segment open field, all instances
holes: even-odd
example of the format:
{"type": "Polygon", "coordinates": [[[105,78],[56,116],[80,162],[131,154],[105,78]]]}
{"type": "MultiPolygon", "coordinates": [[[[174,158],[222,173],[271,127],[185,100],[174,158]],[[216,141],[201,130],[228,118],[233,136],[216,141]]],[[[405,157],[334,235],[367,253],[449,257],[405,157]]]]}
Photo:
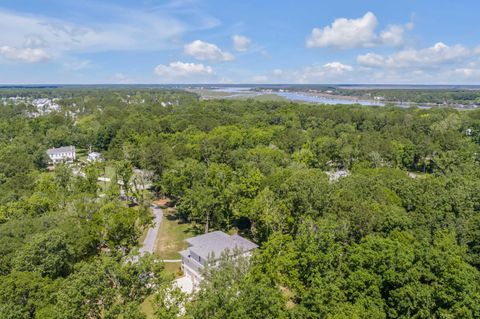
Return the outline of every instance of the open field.
{"type": "Polygon", "coordinates": [[[194,235],[191,224],[183,223],[177,219],[175,215],[167,212],[167,210],[164,210],[164,217],[162,221],[156,242],[155,248],[155,252],[163,259],[173,260],[180,259],[180,255],[178,252],[185,249],[187,245],[184,240],[194,235]]]}

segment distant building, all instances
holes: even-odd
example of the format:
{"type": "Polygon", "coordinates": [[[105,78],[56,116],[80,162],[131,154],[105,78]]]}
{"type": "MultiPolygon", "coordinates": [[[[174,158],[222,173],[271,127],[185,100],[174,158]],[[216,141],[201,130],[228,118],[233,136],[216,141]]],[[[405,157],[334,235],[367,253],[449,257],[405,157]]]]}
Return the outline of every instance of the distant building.
{"type": "Polygon", "coordinates": [[[185,241],[190,245],[186,250],[180,252],[182,259],[182,268],[186,276],[192,281],[195,287],[202,279],[201,271],[207,264],[207,262],[214,263],[219,260],[222,254],[228,250],[231,254],[239,250],[243,256],[250,256],[252,251],[258,247],[256,244],[238,235],[233,235],[231,236],[220,231],[216,231],[210,233],[190,238],[185,241]]]}
{"type": "Polygon", "coordinates": [[[346,170],[335,170],[337,171],[332,171],[324,172],[328,175],[330,183],[331,182],[335,182],[342,178],[347,177],[350,175],[350,172],[346,170]]]}
{"type": "Polygon", "coordinates": [[[74,146],[64,146],[66,147],[52,148],[47,150],[47,155],[49,156],[50,160],[51,163],[55,164],[63,162],[67,162],[68,163],[73,162],[76,158],[76,151],[74,146]]]}
{"type": "Polygon", "coordinates": [[[102,159],[101,153],[95,152],[90,152],[87,157],[87,161],[91,162],[95,162],[103,160],[102,159]]]}

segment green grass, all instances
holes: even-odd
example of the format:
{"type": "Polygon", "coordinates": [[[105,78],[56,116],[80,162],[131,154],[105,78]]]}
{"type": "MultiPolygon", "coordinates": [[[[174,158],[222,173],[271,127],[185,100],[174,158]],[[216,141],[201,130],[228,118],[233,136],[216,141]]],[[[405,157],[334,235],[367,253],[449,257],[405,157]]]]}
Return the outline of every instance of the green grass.
{"type": "Polygon", "coordinates": [[[181,262],[176,262],[172,263],[164,263],[165,269],[168,273],[173,273],[175,276],[175,278],[179,278],[183,276],[183,274],[181,271],[181,262]]]}
{"type": "Polygon", "coordinates": [[[111,184],[112,181],[115,175],[115,170],[113,166],[108,164],[107,163],[105,169],[104,173],[102,170],[101,175],[101,177],[105,177],[110,179],[111,180],[107,182],[103,181],[99,181],[98,183],[100,192],[103,193],[104,193],[110,188],[111,184]]]}
{"type": "Polygon", "coordinates": [[[105,168],[105,177],[112,179],[114,178],[115,174],[115,169],[113,165],[109,165],[107,164],[105,168]]]}
{"type": "Polygon", "coordinates": [[[148,297],[147,297],[141,305],[140,303],[140,310],[146,315],[148,319],[152,319],[155,318],[154,311],[152,303],[154,296],[152,295],[148,297]]]}
{"type": "Polygon", "coordinates": [[[260,94],[262,95],[257,95],[253,97],[254,100],[261,101],[287,101],[287,99],[283,97],[276,94],[260,94]]]}
{"type": "Polygon", "coordinates": [[[109,182],[98,181],[97,183],[99,192],[101,193],[105,193],[108,189],[109,185],[109,182]]]}
{"type": "MultiPolygon", "coordinates": [[[[179,251],[185,249],[186,247],[185,239],[194,236],[193,232],[191,230],[191,225],[182,223],[176,218],[174,214],[168,213],[164,208],[164,215],[156,241],[156,253],[163,259],[180,259],[179,251]]],[[[152,295],[145,299],[143,303],[140,306],[140,310],[146,315],[148,319],[155,319],[153,304],[152,303],[154,296],[152,295]]],[[[172,273],[176,279],[180,277],[180,271],[181,262],[175,262],[173,263],[164,263],[165,269],[168,273],[172,273]]]]}
{"type": "Polygon", "coordinates": [[[149,229],[148,228],[148,227],[144,229],[141,235],[138,239],[138,243],[140,247],[143,243],[145,239],[149,229]]]}
{"type": "Polygon", "coordinates": [[[88,149],[78,148],[76,148],[76,156],[77,160],[82,161],[86,161],[88,154],[88,149]]]}
{"type": "Polygon", "coordinates": [[[175,215],[165,212],[156,241],[155,252],[163,259],[181,259],[179,251],[186,249],[187,245],[184,240],[195,235],[190,224],[186,223],[183,223],[175,217],[175,215]]]}

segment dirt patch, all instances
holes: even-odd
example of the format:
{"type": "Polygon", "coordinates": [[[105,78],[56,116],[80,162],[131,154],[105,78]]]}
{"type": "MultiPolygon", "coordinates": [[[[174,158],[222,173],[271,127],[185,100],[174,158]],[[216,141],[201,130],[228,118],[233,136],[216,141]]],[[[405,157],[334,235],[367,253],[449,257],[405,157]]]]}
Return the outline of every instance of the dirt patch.
{"type": "Polygon", "coordinates": [[[162,199],[158,199],[154,201],[153,202],[153,203],[161,207],[172,207],[173,203],[172,202],[169,198],[160,198],[162,199]]]}

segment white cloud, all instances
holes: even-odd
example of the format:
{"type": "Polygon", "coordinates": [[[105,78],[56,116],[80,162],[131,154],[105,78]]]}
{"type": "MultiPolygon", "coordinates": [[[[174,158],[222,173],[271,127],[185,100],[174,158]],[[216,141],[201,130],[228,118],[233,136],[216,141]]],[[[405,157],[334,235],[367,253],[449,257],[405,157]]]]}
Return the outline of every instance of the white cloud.
{"type": "Polygon", "coordinates": [[[275,69],[272,71],[273,75],[278,76],[282,75],[284,72],[282,69],[275,69]]]}
{"type": "Polygon", "coordinates": [[[480,55],[480,47],[478,47],[474,50],[475,54],[476,54],[480,55]]]}
{"type": "Polygon", "coordinates": [[[382,56],[378,54],[374,53],[368,53],[363,55],[359,55],[357,58],[357,63],[364,66],[371,67],[380,67],[384,65],[385,63],[385,58],[382,56]]]}
{"type": "Polygon", "coordinates": [[[296,75],[296,82],[301,83],[328,83],[341,81],[345,81],[347,74],[352,72],[354,69],[352,66],[338,62],[331,62],[321,65],[314,65],[306,67],[297,74],[296,75]]]}
{"type": "Polygon", "coordinates": [[[85,67],[85,64],[72,62],[74,54],[112,51],[147,50],[159,50],[177,48],[182,46],[180,39],[182,35],[188,32],[207,29],[217,26],[220,22],[199,10],[184,11],[190,3],[178,4],[171,8],[167,5],[159,6],[149,6],[149,9],[134,9],[130,7],[101,2],[88,1],[74,4],[62,3],[62,5],[75,10],[75,20],[58,18],[30,13],[14,12],[5,10],[0,8],[0,46],[2,50],[0,58],[24,62],[39,62],[51,59],[58,60],[66,71],[85,67]],[[90,12],[95,12],[95,16],[105,16],[109,19],[93,19],[90,12]]]}
{"type": "Polygon", "coordinates": [[[114,74],[113,78],[113,82],[115,83],[122,84],[129,84],[133,83],[132,79],[128,76],[120,72],[117,72],[119,73],[114,74]]]}
{"type": "Polygon", "coordinates": [[[379,33],[378,35],[375,30],[378,24],[378,19],[372,12],[368,12],[363,16],[356,19],[339,18],[335,19],[331,25],[320,28],[314,28],[307,39],[306,44],[307,48],[324,47],[331,47],[341,49],[367,47],[371,47],[379,45],[396,46],[403,44],[404,40],[404,31],[413,29],[413,22],[409,22],[405,25],[391,25],[379,33]]]}
{"type": "Polygon", "coordinates": [[[158,49],[172,47],[176,38],[187,30],[187,25],[174,18],[159,14],[132,11],[126,12],[114,10],[111,14],[117,22],[94,23],[82,24],[46,17],[16,14],[0,10],[0,44],[18,48],[22,47],[43,48],[49,51],[62,52],[99,52],[113,50],[127,50],[158,49]]]}
{"type": "Polygon", "coordinates": [[[385,45],[394,46],[398,46],[404,43],[404,34],[405,30],[402,26],[396,25],[391,25],[381,32],[380,35],[381,42],[385,44],[385,45]]]}
{"type": "Polygon", "coordinates": [[[184,53],[190,56],[192,56],[199,60],[205,60],[225,62],[234,60],[234,56],[231,53],[222,51],[219,47],[214,44],[208,43],[200,40],[196,40],[184,46],[184,53]]]}
{"type": "Polygon", "coordinates": [[[353,67],[349,65],[343,64],[339,62],[331,62],[323,65],[322,68],[327,71],[339,74],[341,74],[345,72],[348,72],[353,71],[353,67]]]}
{"type": "Polygon", "coordinates": [[[78,71],[86,68],[90,66],[91,65],[91,61],[89,60],[78,60],[75,59],[68,61],[63,64],[65,70],[68,71],[78,71]]]}
{"type": "Polygon", "coordinates": [[[469,63],[452,68],[448,65],[425,69],[419,68],[413,68],[406,72],[405,69],[397,68],[374,68],[356,67],[346,64],[332,62],[320,65],[311,65],[298,69],[282,70],[282,72],[276,72],[274,70],[268,74],[268,83],[296,83],[303,84],[352,83],[379,84],[383,83],[402,84],[416,84],[420,83],[429,84],[464,84],[480,83],[480,64],[469,63]]]}
{"type": "Polygon", "coordinates": [[[403,50],[387,56],[383,56],[375,53],[369,53],[357,56],[357,62],[362,66],[378,68],[397,68],[424,67],[435,66],[440,64],[458,62],[472,55],[472,51],[461,45],[449,46],[441,42],[439,42],[431,47],[419,50],[411,49],[403,50]]]}
{"type": "Polygon", "coordinates": [[[468,68],[457,68],[454,70],[454,74],[459,75],[465,78],[473,78],[480,79],[480,68],[470,68],[466,67],[468,68]]]}
{"type": "Polygon", "coordinates": [[[172,62],[167,65],[163,65],[161,64],[155,67],[154,72],[159,76],[170,79],[183,78],[187,77],[208,76],[214,75],[214,71],[210,66],[206,66],[202,64],[188,63],[178,61],[176,62],[172,62]]]}
{"type": "Polygon", "coordinates": [[[240,35],[234,35],[232,38],[235,50],[240,52],[244,52],[248,51],[249,47],[250,47],[251,41],[248,37],[240,35]]]}
{"type": "Polygon", "coordinates": [[[367,12],[363,17],[356,19],[351,19],[341,18],[335,19],[333,23],[329,26],[327,26],[322,29],[318,28],[314,28],[310,36],[307,41],[307,47],[311,48],[318,47],[326,47],[349,48],[367,46],[371,46],[375,38],[375,33],[374,31],[378,23],[376,16],[371,12],[367,12]]]}
{"type": "Polygon", "coordinates": [[[260,49],[260,51],[259,51],[261,56],[265,58],[269,58],[271,57],[269,53],[266,49],[260,49]]]}
{"type": "MultiPolygon", "coordinates": [[[[409,31],[413,30],[415,25],[413,21],[410,21],[405,24],[405,29],[409,31]]],[[[412,17],[413,19],[413,16],[412,17]]]]}
{"type": "Polygon", "coordinates": [[[0,46],[0,56],[6,59],[20,62],[31,63],[35,63],[45,61],[50,59],[51,57],[46,51],[40,48],[18,48],[7,46],[0,46]]]}
{"type": "Polygon", "coordinates": [[[252,78],[252,82],[255,83],[265,83],[269,81],[269,80],[268,76],[264,75],[258,75],[253,77],[252,78]]]}
{"type": "Polygon", "coordinates": [[[271,71],[268,77],[268,81],[272,83],[345,83],[350,82],[351,78],[355,73],[354,67],[350,65],[335,61],[323,64],[316,64],[304,67],[300,69],[292,69],[288,70],[279,69],[275,69],[271,71]]]}

